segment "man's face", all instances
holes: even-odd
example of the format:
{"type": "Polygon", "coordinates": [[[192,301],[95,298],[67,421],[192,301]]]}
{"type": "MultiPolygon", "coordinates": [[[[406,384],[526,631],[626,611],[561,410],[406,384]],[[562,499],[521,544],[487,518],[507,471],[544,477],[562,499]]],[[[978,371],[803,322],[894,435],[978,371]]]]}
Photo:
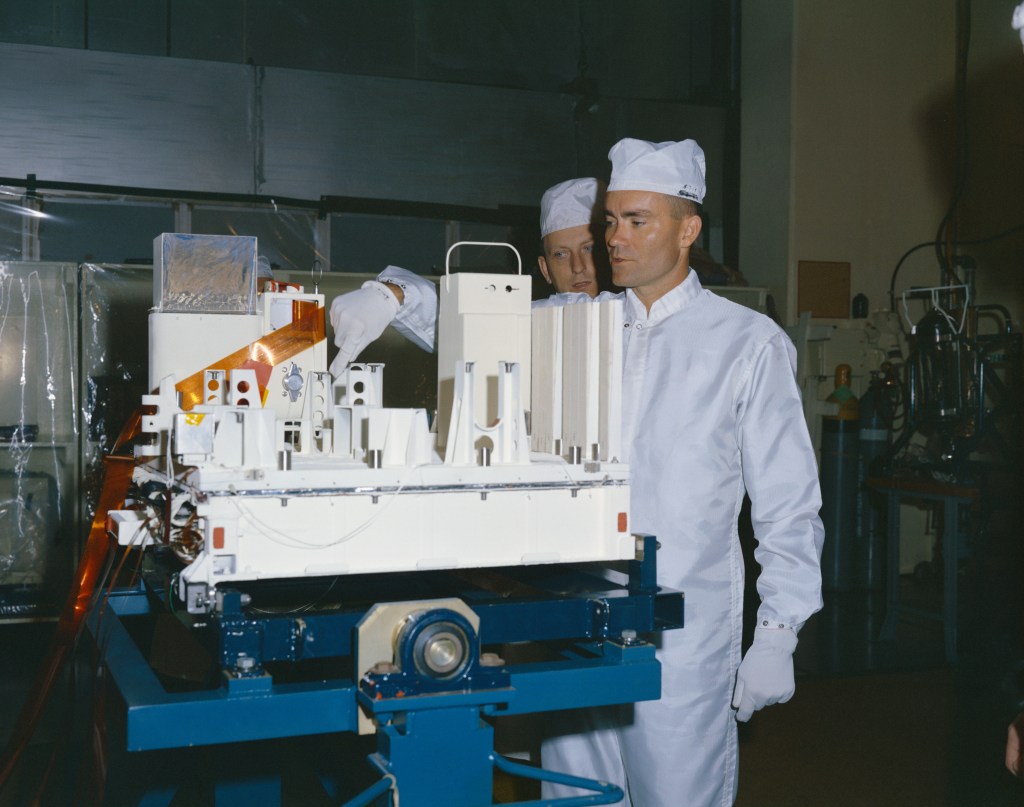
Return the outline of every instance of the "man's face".
{"type": "Polygon", "coordinates": [[[546,280],[554,286],[556,292],[583,292],[595,297],[598,292],[597,273],[594,261],[595,240],[591,225],[581,225],[574,227],[555,231],[543,237],[544,255],[538,258],[539,268],[546,280]]]}
{"type": "Polygon", "coordinates": [[[684,280],[688,271],[688,252],[700,231],[700,216],[673,217],[672,198],[660,193],[645,191],[611,191],[606,196],[606,240],[614,285],[633,289],[648,308],[661,296],[684,280]]]}

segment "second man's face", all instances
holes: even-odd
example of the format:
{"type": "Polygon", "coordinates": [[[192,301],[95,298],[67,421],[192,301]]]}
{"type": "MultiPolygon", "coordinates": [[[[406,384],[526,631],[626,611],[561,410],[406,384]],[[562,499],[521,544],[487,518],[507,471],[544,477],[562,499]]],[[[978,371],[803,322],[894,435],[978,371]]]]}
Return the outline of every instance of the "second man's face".
{"type": "Polygon", "coordinates": [[[581,225],[574,227],[555,231],[543,237],[544,253],[538,260],[540,269],[546,280],[554,286],[556,293],[586,293],[593,297],[598,294],[597,272],[594,260],[595,240],[591,225],[581,225]]]}

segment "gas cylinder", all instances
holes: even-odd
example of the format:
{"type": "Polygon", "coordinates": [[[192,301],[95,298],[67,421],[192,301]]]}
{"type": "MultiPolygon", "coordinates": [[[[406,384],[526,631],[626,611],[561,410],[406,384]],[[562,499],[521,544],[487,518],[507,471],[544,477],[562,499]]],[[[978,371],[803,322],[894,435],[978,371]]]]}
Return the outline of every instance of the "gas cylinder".
{"type": "Polygon", "coordinates": [[[835,372],[835,388],[826,401],[836,405],[834,414],[823,416],[821,446],[820,478],[822,501],[821,515],[825,533],[822,560],[822,586],[831,590],[850,590],[857,586],[856,532],[857,522],[859,402],[851,390],[851,367],[847,364],[839,364],[835,372]]]}
{"type": "Polygon", "coordinates": [[[891,439],[892,405],[883,380],[877,372],[872,372],[872,378],[866,391],[859,403],[857,494],[856,547],[857,585],[862,588],[871,589],[881,588],[884,583],[885,559],[885,535],[882,526],[882,495],[867,488],[866,482],[878,460],[887,454],[891,439]]]}

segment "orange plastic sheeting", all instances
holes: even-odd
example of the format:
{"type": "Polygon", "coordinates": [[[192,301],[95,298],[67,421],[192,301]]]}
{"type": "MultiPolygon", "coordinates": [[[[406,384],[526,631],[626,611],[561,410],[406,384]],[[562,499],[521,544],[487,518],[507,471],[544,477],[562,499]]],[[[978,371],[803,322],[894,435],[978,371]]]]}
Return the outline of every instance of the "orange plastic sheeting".
{"type": "Polygon", "coordinates": [[[181,410],[188,411],[204,401],[204,373],[208,370],[218,369],[228,371],[245,367],[251,367],[257,370],[257,378],[264,398],[269,372],[261,378],[260,365],[271,368],[284,362],[325,339],[325,309],[312,301],[293,301],[293,321],[245,347],[214,362],[178,383],[175,388],[182,394],[181,410]]]}

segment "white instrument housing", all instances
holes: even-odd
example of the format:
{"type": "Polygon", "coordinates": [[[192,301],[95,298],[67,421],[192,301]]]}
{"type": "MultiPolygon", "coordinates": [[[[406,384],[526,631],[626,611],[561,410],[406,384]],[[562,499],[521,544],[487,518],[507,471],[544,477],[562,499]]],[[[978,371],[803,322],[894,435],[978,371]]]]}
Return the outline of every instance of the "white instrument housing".
{"type": "MultiPolygon", "coordinates": [[[[477,567],[634,559],[637,545],[629,530],[629,467],[617,461],[621,389],[621,305],[618,301],[531,312],[528,276],[457,274],[441,296],[438,354],[454,366],[438,368],[446,441],[440,450],[426,410],[383,408],[383,365],[352,363],[337,380],[327,372],[325,340],[294,355],[276,355],[269,382],[248,366],[216,367],[218,356],[231,356],[289,323],[280,298],[324,304],[320,295],[264,294],[252,314],[151,313],[150,359],[160,387],[142,400],[147,409],[142,428],[152,443],[137,448],[136,482],[172,484],[175,506],[189,513],[190,534],[201,537],[201,548],[180,574],[178,592],[191,613],[214,608],[216,587],[238,581],[477,567]],[[204,401],[183,410],[179,381],[202,372],[204,401]],[[543,426],[541,439],[528,433],[529,390],[534,390],[532,421],[543,426]],[[266,396],[250,394],[265,386],[266,396]]],[[[130,510],[113,513],[108,522],[122,544],[149,545],[166,541],[167,527],[130,510]]]]}

